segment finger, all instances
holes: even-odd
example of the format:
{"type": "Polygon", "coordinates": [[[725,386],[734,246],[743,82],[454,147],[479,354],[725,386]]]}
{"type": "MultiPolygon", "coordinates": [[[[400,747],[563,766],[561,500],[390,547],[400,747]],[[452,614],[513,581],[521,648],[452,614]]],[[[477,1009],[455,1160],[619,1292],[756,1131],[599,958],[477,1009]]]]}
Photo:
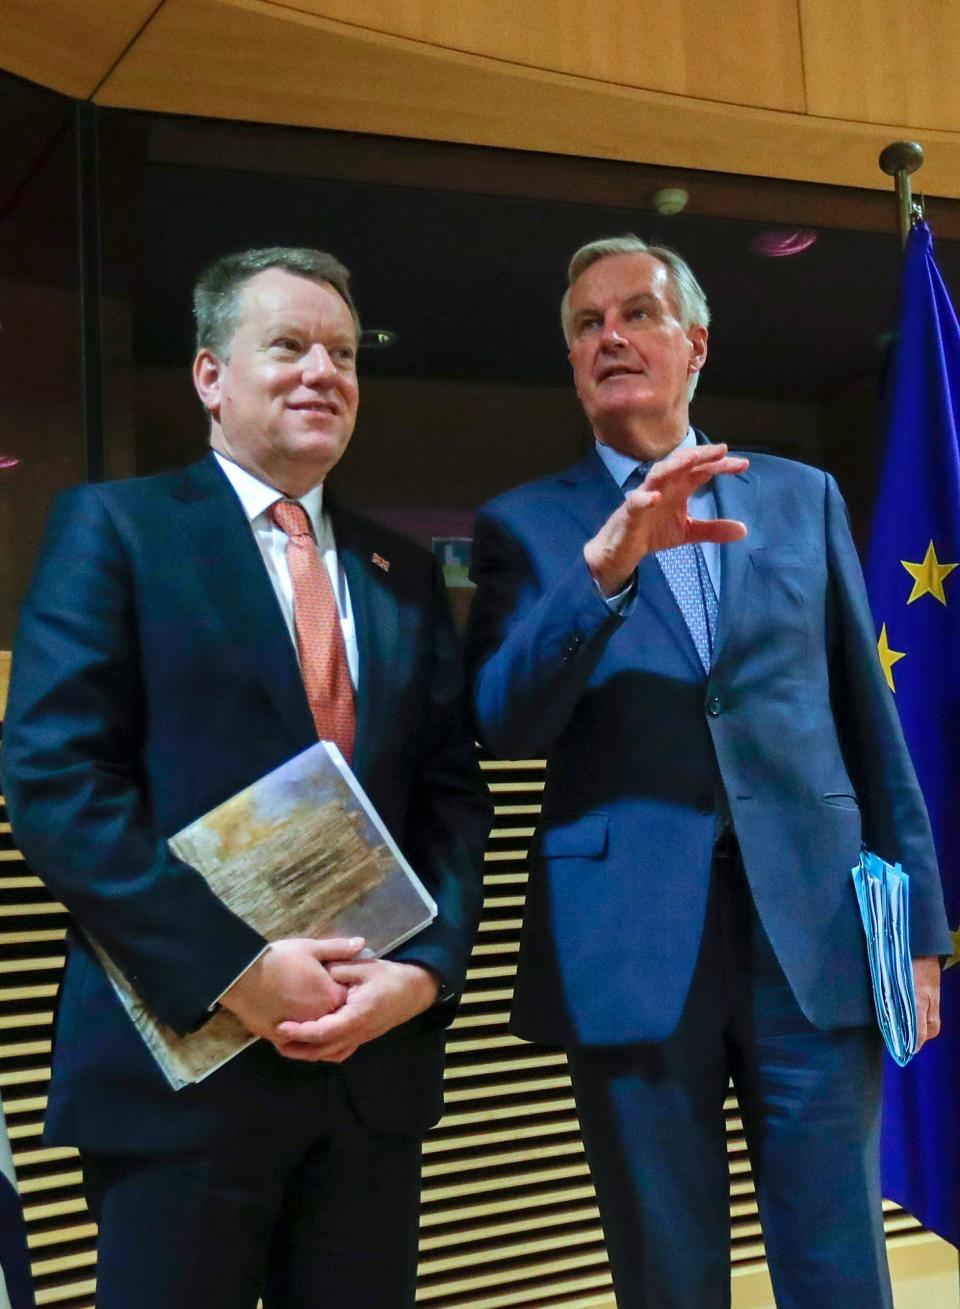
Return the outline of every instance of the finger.
{"type": "Polygon", "coordinates": [[[746,538],[748,531],[746,525],[739,520],[716,519],[698,519],[690,518],[688,522],[687,540],[693,542],[730,543],[746,538]]]}
{"type": "Polygon", "coordinates": [[[917,995],[917,1053],[922,1047],[928,1038],[928,998],[922,995],[917,995]]]}
{"type": "Polygon", "coordinates": [[[370,972],[369,965],[338,963],[332,963],[327,971],[332,979],[341,986],[357,985],[369,980],[370,972]]]}
{"type": "Polygon", "coordinates": [[[749,461],[743,457],[733,456],[726,456],[709,462],[671,464],[668,460],[655,465],[642,486],[652,488],[665,488],[676,489],[702,486],[717,476],[741,473],[749,467],[749,461]]]}
{"type": "Polygon", "coordinates": [[[338,1042],[318,1047],[308,1043],[292,1042],[277,1042],[275,1047],[285,1057],[313,1063],[322,1062],[341,1063],[359,1048],[357,1042],[338,1042]]]}
{"type": "Polygon", "coordinates": [[[346,1006],[331,1013],[315,1019],[301,1021],[293,1020],[284,1020],[276,1025],[276,1033],[282,1040],[306,1043],[317,1047],[328,1042],[346,1040],[356,1040],[359,1034],[357,1030],[360,1022],[355,1011],[346,1006]]]}
{"type": "Polygon", "coordinates": [[[629,513],[644,511],[657,504],[662,499],[661,491],[643,486],[632,490],[625,499],[625,504],[629,513]]]}
{"type": "Polygon", "coordinates": [[[352,959],[365,945],[365,938],[357,937],[350,938],[335,938],[309,939],[310,953],[321,962],[336,960],[352,959]]]}
{"type": "Polygon", "coordinates": [[[277,1040],[272,1042],[275,1048],[283,1057],[303,1062],[318,1062],[320,1057],[317,1052],[316,1047],[310,1045],[287,1042],[277,1040]]]}

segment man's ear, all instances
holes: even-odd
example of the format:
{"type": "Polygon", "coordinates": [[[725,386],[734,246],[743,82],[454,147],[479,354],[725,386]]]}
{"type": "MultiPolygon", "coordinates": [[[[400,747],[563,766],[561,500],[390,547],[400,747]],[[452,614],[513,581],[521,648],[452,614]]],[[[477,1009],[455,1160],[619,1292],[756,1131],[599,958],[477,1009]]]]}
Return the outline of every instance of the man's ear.
{"type": "Polygon", "coordinates": [[[691,375],[700,371],[706,362],[707,354],[708,329],[700,325],[693,325],[686,332],[691,345],[691,351],[688,366],[688,370],[691,375]]]}
{"type": "Polygon", "coordinates": [[[204,348],[197,353],[193,365],[192,373],[194,385],[201,402],[214,419],[218,421],[221,398],[221,378],[223,363],[210,349],[204,348]]]}

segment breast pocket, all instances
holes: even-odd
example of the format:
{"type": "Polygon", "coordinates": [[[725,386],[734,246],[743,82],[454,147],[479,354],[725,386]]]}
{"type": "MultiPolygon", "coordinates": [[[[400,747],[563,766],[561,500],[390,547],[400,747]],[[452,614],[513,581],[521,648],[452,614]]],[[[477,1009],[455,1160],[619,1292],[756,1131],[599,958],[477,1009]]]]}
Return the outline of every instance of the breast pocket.
{"type": "Polygon", "coordinates": [[[783,656],[794,660],[806,654],[809,643],[812,615],[817,612],[817,599],[825,594],[825,568],[813,553],[803,547],[778,546],[756,547],[750,552],[751,574],[751,606],[753,614],[778,647],[783,656]]]}

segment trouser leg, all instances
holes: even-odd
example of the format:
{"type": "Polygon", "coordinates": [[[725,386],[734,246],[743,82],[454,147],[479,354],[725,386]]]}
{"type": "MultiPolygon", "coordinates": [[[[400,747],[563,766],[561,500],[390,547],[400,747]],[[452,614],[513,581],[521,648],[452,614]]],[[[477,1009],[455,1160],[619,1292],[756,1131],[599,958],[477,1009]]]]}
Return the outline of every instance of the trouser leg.
{"type": "Polygon", "coordinates": [[[100,1226],[97,1309],[255,1309],[261,1294],[266,1309],[412,1309],[416,1276],[421,1140],[417,1137],[383,1136],[371,1131],[356,1115],[335,1069],[284,1078],[286,1088],[273,1113],[223,1148],[181,1153],[84,1156],[85,1183],[91,1212],[100,1226]]]}
{"type": "Polygon", "coordinates": [[[575,1048],[568,1053],[582,1133],[597,1193],[619,1309],[725,1309],[730,1303],[729,1254],[729,1179],[723,1106],[729,1079],[724,1033],[726,1011],[714,898],[711,894],[698,963],[678,1030],[664,1041],[621,1048],[575,1048]]]}
{"type": "Polygon", "coordinates": [[[331,1079],[330,1108],[334,1129],[300,1158],[287,1180],[271,1246],[264,1296],[264,1309],[413,1309],[418,1245],[421,1149],[420,1137],[382,1136],[370,1130],[356,1115],[338,1078],[331,1079]]]}
{"type": "Polygon", "coordinates": [[[883,1231],[879,1170],[881,1043],[875,1028],[817,1029],[803,1015],[767,939],[743,881],[739,910],[741,950],[749,985],[743,991],[734,1028],[734,1076],[750,1152],[769,1266],[779,1309],[889,1309],[892,1303],[883,1231]]]}
{"type": "Polygon", "coordinates": [[[96,1309],[256,1309],[280,1193],[280,1179],[251,1175],[230,1152],[198,1155],[109,1156],[87,1155],[83,1158],[87,1202],[99,1226],[96,1309]]]}

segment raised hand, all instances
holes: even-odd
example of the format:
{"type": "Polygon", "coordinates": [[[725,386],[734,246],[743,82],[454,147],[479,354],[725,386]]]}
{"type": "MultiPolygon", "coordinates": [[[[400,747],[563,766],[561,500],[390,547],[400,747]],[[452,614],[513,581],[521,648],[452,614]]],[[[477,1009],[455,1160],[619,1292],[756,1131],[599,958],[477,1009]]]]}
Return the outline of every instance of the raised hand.
{"type": "Polygon", "coordinates": [[[640,561],[646,555],[687,543],[708,541],[726,543],[742,539],[748,531],[744,523],[726,519],[699,520],[688,515],[689,496],[714,476],[740,473],[750,465],[746,458],[728,455],[724,443],[681,448],[653,465],[643,485],[630,493],[599,531],[584,547],[584,556],[590,570],[605,595],[613,595],[624,589],[640,561]]]}

